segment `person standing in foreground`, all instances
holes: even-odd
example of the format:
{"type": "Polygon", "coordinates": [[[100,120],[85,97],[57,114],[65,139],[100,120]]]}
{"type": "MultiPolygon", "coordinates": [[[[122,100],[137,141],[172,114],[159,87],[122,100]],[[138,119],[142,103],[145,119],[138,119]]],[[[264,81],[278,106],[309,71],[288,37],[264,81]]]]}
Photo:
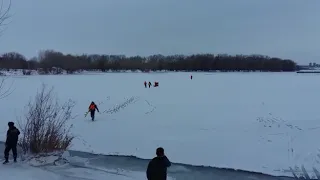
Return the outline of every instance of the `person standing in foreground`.
{"type": "Polygon", "coordinates": [[[11,149],[13,153],[14,162],[17,162],[17,148],[18,136],[20,135],[20,131],[15,127],[13,122],[8,122],[8,124],[9,128],[7,132],[7,136],[5,144],[5,152],[4,150],[5,162],[2,164],[5,164],[9,162],[9,153],[11,149]]]}
{"type": "Polygon", "coordinates": [[[94,121],[95,115],[95,111],[96,109],[99,113],[99,110],[96,104],[92,101],[89,107],[90,115],[91,115],[92,121],[94,121]]]}
{"type": "Polygon", "coordinates": [[[156,153],[157,157],[154,158],[149,162],[146,173],[147,177],[148,180],[166,180],[167,178],[167,168],[171,166],[171,162],[169,160],[166,156],[162,147],[158,147],[160,148],[157,148],[156,153]]]}

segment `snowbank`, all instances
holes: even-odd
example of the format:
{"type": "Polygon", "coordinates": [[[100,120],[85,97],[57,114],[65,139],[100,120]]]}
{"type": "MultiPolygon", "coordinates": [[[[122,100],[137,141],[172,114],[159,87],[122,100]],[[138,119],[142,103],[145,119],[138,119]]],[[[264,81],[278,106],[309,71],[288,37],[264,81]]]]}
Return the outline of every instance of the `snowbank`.
{"type": "MultiPolygon", "coordinates": [[[[42,179],[51,180],[69,180],[82,179],[99,180],[103,179],[122,180],[138,180],[145,179],[145,172],[135,171],[128,171],[121,169],[108,169],[87,164],[87,159],[78,157],[70,157],[68,152],[62,154],[58,154],[60,153],[44,156],[39,156],[31,158],[28,160],[16,163],[12,163],[5,165],[0,164],[0,173],[2,179],[11,180],[44,180],[42,179]],[[72,167],[69,163],[73,164],[72,167]]],[[[168,180],[173,180],[169,176],[168,180]]]]}
{"type": "Polygon", "coordinates": [[[26,164],[16,163],[18,164],[13,164],[1,165],[0,169],[1,179],[10,180],[45,180],[43,179],[50,180],[61,180],[62,178],[60,175],[50,172],[34,167],[32,167],[26,164]]]}

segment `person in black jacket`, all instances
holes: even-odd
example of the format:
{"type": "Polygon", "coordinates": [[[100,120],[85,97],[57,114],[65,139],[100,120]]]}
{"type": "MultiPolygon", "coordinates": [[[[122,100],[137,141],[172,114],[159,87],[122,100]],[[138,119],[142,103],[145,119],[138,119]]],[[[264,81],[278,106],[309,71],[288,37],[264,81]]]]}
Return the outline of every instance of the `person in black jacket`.
{"type": "Polygon", "coordinates": [[[4,164],[8,163],[9,155],[10,150],[12,150],[13,154],[14,162],[17,162],[17,148],[18,136],[20,135],[20,131],[15,127],[13,122],[8,122],[8,124],[9,128],[7,132],[7,136],[5,144],[6,148],[5,146],[4,156],[5,154],[5,162],[2,164],[4,164]]]}
{"type": "Polygon", "coordinates": [[[157,157],[154,158],[149,162],[146,173],[147,177],[148,180],[166,180],[167,178],[167,168],[171,166],[171,162],[169,160],[165,155],[164,150],[162,147],[158,147],[160,148],[157,148],[156,153],[157,157]]]}
{"type": "Polygon", "coordinates": [[[96,109],[99,113],[99,110],[96,104],[92,101],[89,107],[90,115],[91,115],[92,121],[94,121],[95,115],[95,111],[96,109]]]}

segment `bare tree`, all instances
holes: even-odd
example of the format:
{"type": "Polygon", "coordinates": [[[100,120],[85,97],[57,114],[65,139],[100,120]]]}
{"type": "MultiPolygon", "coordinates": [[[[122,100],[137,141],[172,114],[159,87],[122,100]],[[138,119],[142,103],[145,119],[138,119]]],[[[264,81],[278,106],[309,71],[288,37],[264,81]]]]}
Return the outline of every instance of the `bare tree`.
{"type": "MultiPolygon", "coordinates": [[[[8,0],[8,5],[6,6],[4,2],[4,0],[1,0],[0,9],[0,27],[2,27],[2,28],[7,25],[8,25],[7,21],[11,18],[11,15],[9,14],[11,7],[11,0],[8,0]]],[[[1,31],[0,29],[0,33],[1,33],[5,30],[3,28],[1,31]]]]}
{"type": "Polygon", "coordinates": [[[2,99],[10,95],[14,90],[13,88],[12,90],[12,85],[13,83],[6,87],[6,80],[8,79],[3,77],[0,81],[0,99],[2,99]]]}
{"type": "MultiPolygon", "coordinates": [[[[6,22],[11,16],[10,16],[9,12],[11,8],[11,0],[9,0],[9,3],[7,8],[4,7],[4,0],[2,0],[0,6],[0,27],[7,25],[6,22]]],[[[13,92],[11,88],[12,86],[12,85],[8,88],[5,87],[5,82],[6,78],[2,78],[0,81],[0,99],[2,99],[8,96],[13,92]]],[[[4,30],[0,30],[0,35],[3,31],[4,30]]]]}
{"type": "Polygon", "coordinates": [[[312,171],[307,171],[303,165],[302,165],[300,169],[298,166],[293,167],[295,168],[290,167],[290,170],[295,180],[305,179],[308,180],[313,179],[320,180],[320,174],[318,170],[314,167],[313,166],[312,171]]]}
{"type": "Polygon", "coordinates": [[[48,153],[58,151],[63,151],[67,149],[71,143],[74,137],[70,132],[72,125],[67,124],[68,120],[74,119],[73,118],[71,113],[75,103],[70,100],[65,103],[61,105],[58,101],[56,97],[53,92],[53,88],[48,89],[44,83],[41,89],[36,95],[34,100],[29,102],[26,108],[27,112],[24,118],[19,120],[18,125],[22,132],[22,137],[20,140],[19,145],[21,146],[24,153],[33,153],[31,154],[48,153]]]}

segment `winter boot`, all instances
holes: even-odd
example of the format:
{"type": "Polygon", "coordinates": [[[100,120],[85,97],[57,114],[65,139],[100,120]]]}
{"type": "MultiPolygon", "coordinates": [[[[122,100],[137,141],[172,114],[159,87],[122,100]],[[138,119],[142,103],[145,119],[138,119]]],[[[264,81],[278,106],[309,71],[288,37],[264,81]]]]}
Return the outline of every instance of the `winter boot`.
{"type": "Polygon", "coordinates": [[[14,162],[16,163],[17,162],[17,158],[15,156],[14,158],[14,162]]]}
{"type": "Polygon", "coordinates": [[[5,158],[5,161],[2,163],[5,164],[9,163],[8,158],[5,158]]]}

